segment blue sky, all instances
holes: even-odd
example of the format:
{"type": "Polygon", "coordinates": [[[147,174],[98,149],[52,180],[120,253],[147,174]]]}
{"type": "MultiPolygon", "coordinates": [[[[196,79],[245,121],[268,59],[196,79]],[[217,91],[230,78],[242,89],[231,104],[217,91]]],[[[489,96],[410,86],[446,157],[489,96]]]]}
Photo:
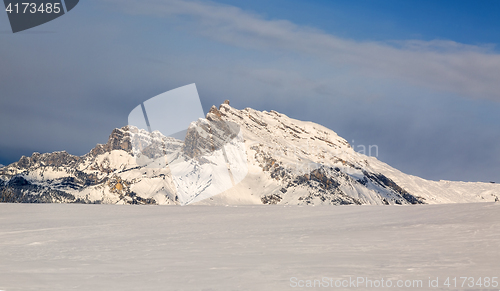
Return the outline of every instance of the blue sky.
{"type": "Polygon", "coordinates": [[[11,34],[6,14],[0,13],[0,63],[0,163],[7,164],[35,151],[44,152],[63,150],[79,155],[85,154],[97,143],[105,143],[113,128],[126,125],[128,113],[141,102],[163,92],[195,82],[205,111],[229,98],[235,108],[250,107],[261,110],[276,110],[298,119],[315,121],[328,127],[355,145],[378,145],[380,159],[407,173],[435,180],[500,181],[500,54],[498,46],[500,42],[500,2],[496,1],[254,1],[189,1],[85,0],[65,16],[25,32],[11,34]]]}
{"type": "Polygon", "coordinates": [[[500,11],[500,2],[495,0],[475,1],[455,1],[409,0],[405,1],[389,0],[375,1],[371,0],[355,1],[311,1],[289,0],[267,1],[263,0],[249,1],[231,1],[225,0],[218,2],[236,6],[262,15],[270,19],[287,19],[297,24],[316,27],[345,38],[360,40],[373,40],[377,41],[419,39],[423,40],[446,39],[469,44],[497,43],[500,38],[498,15],[500,11]]]}

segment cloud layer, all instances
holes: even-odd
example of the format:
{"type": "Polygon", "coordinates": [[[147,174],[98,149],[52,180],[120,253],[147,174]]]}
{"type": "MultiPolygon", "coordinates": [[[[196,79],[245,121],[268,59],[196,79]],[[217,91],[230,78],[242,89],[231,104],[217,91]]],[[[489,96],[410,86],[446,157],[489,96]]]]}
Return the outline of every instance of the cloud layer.
{"type": "Polygon", "coordinates": [[[378,42],[366,42],[343,39],[331,34],[312,28],[299,26],[285,20],[268,20],[235,7],[209,2],[184,1],[176,0],[164,1],[154,0],[145,5],[142,1],[134,0],[119,1],[109,0],[122,6],[127,13],[170,18],[177,16],[188,19],[185,25],[190,26],[191,31],[221,42],[246,49],[251,48],[262,50],[284,50],[314,56],[335,66],[347,66],[357,70],[371,77],[382,77],[395,78],[416,85],[431,89],[457,93],[472,98],[483,98],[500,102],[500,55],[494,52],[491,45],[479,46],[462,44],[446,40],[423,41],[417,40],[378,42]]]}

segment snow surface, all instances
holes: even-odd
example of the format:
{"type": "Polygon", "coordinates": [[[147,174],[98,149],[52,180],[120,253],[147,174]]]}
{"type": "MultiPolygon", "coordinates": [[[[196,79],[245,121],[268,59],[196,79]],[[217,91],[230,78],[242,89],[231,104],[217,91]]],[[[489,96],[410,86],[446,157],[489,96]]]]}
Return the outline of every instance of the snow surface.
{"type": "MultiPolygon", "coordinates": [[[[243,206],[235,207],[213,206],[146,206],[51,204],[0,204],[0,290],[12,291],[17,290],[214,290],[319,290],[329,289],[348,290],[400,290],[395,288],[292,288],[290,279],[311,280],[324,278],[345,279],[352,277],[366,277],[373,280],[423,280],[424,288],[409,288],[415,290],[456,290],[462,288],[445,288],[442,284],[446,277],[500,277],[500,203],[495,203],[457,204],[404,206],[243,206]],[[429,278],[439,277],[440,288],[426,288],[429,278]]],[[[478,290],[498,290],[498,288],[474,288],[478,290]]]]}

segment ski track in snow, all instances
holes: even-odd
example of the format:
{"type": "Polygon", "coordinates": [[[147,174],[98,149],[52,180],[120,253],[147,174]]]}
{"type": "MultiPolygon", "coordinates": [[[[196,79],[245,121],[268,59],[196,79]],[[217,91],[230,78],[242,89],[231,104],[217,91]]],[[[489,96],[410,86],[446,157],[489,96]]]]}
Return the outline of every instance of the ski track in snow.
{"type": "MultiPolygon", "coordinates": [[[[441,281],[448,277],[500,277],[500,203],[474,203],[412,206],[349,206],[339,207],[317,206],[192,206],[188,207],[170,206],[85,205],[63,204],[0,204],[0,290],[278,290],[400,290],[397,288],[291,288],[290,278],[306,279],[365,277],[372,279],[423,280],[425,287],[412,290],[430,290],[426,286],[429,277],[439,277],[441,281]]],[[[458,290],[441,286],[431,290],[458,290]]]]}

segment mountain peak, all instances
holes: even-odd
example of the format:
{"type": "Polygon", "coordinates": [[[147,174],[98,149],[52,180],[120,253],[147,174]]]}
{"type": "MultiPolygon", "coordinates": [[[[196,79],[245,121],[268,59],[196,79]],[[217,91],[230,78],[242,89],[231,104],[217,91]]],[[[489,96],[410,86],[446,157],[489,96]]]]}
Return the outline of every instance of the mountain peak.
{"type": "Polygon", "coordinates": [[[102,155],[103,153],[110,152],[114,150],[123,150],[130,153],[132,150],[132,146],[130,136],[130,132],[131,128],[128,125],[121,128],[114,129],[110,135],[106,144],[98,144],[90,151],[89,155],[94,156],[102,155]]]}
{"type": "Polygon", "coordinates": [[[111,133],[106,144],[99,144],[86,155],[79,157],[63,152],[41,154],[36,152],[30,157],[23,157],[17,162],[0,169],[0,202],[57,202],[153,204],[181,204],[195,201],[202,204],[276,204],[303,205],[330,204],[336,205],[351,204],[409,204],[496,201],[500,196],[500,184],[429,181],[402,173],[375,158],[356,153],[347,141],[331,130],[315,123],[297,120],[275,111],[259,111],[249,108],[239,110],[230,106],[227,100],[218,107],[212,106],[205,119],[194,121],[188,129],[184,141],[130,126],[114,129],[111,133]],[[152,164],[158,159],[163,159],[163,164],[152,164]]]}
{"type": "Polygon", "coordinates": [[[206,118],[210,120],[211,119],[215,118],[216,119],[220,119],[221,117],[221,113],[218,108],[214,105],[210,108],[210,109],[208,113],[207,114],[206,118]]]}

